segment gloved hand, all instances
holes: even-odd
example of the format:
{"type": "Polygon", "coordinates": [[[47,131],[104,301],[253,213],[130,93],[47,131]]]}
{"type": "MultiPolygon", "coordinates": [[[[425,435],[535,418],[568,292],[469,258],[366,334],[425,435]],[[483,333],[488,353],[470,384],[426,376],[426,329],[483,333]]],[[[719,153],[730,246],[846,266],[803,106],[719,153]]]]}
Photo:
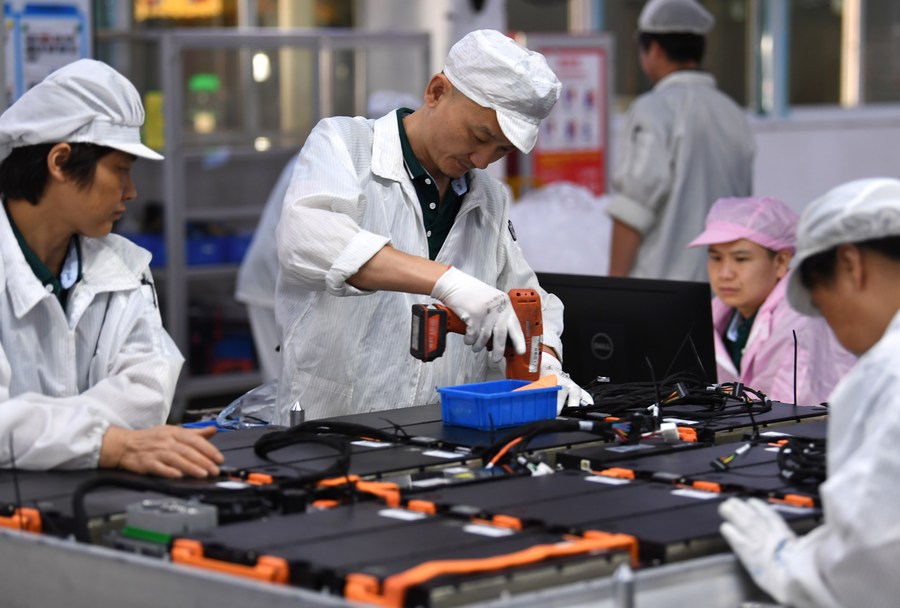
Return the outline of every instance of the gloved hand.
{"type": "Polygon", "coordinates": [[[781,552],[795,540],[796,536],[778,513],[764,502],[756,498],[746,499],[731,498],[719,505],[719,514],[726,520],[719,529],[759,587],[767,592],[781,604],[790,604],[788,571],[781,562],[781,552]]]}
{"type": "Polygon", "coordinates": [[[467,326],[464,343],[472,346],[475,352],[481,351],[493,336],[493,345],[491,357],[497,363],[503,358],[508,337],[517,354],[524,354],[525,350],[524,336],[508,295],[485,283],[451,266],[435,283],[431,295],[449,307],[467,326]]]}
{"type": "Polygon", "coordinates": [[[540,376],[542,377],[554,373],[557,377],[557,384],[562,388],[558,391],[557,398],[557,413],[561,412],[563,406],[573,407],[577,407],[585,405],[593,405],[593,398],[570,378],[568,374],[563,371],[561,362],[554,356],[546,351],[541,351],[540,376]]]}

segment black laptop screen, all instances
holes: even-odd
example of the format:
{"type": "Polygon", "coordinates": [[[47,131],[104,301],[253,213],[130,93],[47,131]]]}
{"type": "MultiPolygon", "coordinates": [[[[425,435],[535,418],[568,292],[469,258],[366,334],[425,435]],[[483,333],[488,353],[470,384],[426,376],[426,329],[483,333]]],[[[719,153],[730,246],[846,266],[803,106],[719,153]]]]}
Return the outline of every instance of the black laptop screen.
{"type": "Polygon", "coordinates": [[[651,380],[651,368],[656,381],[661,381],[668,375],[683,372],[693,373],[710,382],[716,382],[716,372],[711,312],[711,295],[709,283],[538,273],[539,282],[544,289],[560,298],[565,306],[563,344],[564,369],[582,386],[603,375],[615,384],[651,380]]]}

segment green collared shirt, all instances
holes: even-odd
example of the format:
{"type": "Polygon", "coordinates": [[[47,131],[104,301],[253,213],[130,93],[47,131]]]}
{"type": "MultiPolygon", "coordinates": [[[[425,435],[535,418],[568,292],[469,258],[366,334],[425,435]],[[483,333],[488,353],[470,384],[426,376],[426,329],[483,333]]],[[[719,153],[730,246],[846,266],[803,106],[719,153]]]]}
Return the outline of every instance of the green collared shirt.
{"type": "Polygon", "coordinates": [[[743,351],[746,346],[755,318],[756,314],[745,320],[736,309],[724,333],[723,340],[726,348],[737,370],[740,371],[743,351]]]}
{"type": "Polygon", "coordinates": [[[453,180],[442,201],[438,188],[433,179],[415,156],[405,131],[402,118],[414,111],[407,108],[401,108],[396,111],[399,128],[399,132],[405,167],[413,182],[422,211],[423,221],[429,247],[429,258],[435,260],[451,229],[461,205],[462,199],[468,190],[468,175],[453,180]]]}
{"type": "Polygon", "coordinates": [[[59,276],[55,275],[43,262],[29,246],[4,205],[13,232],[27,262],[37,278],[41,281],[42,285],[56,296],[65,311],[70,290],[82,277],[82,261],[79,236],[75,234],[70,242],[69,249],[59,276]]]}

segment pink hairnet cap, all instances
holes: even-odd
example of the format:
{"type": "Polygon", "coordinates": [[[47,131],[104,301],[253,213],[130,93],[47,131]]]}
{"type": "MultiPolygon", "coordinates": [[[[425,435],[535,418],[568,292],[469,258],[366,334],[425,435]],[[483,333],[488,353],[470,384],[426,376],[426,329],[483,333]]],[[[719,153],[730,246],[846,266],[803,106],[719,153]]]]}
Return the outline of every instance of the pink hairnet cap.
{"type": "Polygon", "coordinates": [[[495,110],[502,132],[516,148],[527,154],[533,149],[538,135],[540,122],[549,115],[560,95],[561,83],[542,55],[523,47],[507,36],[495,30],[477,30],[466,35],[450,49],[443,72],[453,85],[465,96],[480,106],[495,110]]]}
{"type": "Polygon", "coordinates": [[[90,143],[108,147],[141,157],[158,160],[164,157],[140,142],[140,129],[145,117],[140,95],[130,81],[106,64],[95,60],[81,59],[61,67],[29,90],[0,116],[0,162],[15,148],[45,143],[90,143]]]}
{"type": "Polygon", "coordinates": [[[900,180],[889,178],[867,178],[853,181],[837,186],[805,207],[801,216],[797,233],[797,252],[791,262],[792,271],[788,279],[787,295],[790,305],[800,313],[810,316],[820,316],[818,310],[813,306],[809,292],[803,285],[797,268],[809,257],[845,243],[854,243],[893,236],[900,236],[900,180]]]}
{"type": "Polygon", "coordinates": [[[687,247],[694,247],[732,242],[741,239],[746,239],[772,251],[794,250],[798,215],[783,202],[772,197],[748,197],[746,198],[723,198],[716,201],[707,215],[705,229],[701,234],[689,243],[687,247]]]}

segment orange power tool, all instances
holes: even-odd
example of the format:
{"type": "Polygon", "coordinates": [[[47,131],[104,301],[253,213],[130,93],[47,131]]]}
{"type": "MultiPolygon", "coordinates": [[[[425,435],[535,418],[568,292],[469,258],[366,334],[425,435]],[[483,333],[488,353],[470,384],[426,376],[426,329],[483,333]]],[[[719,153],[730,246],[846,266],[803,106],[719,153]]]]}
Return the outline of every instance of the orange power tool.
{"type": "MultiPolygon", "coordinates": [[[[535,289],[512,289],[508,293],[525,338],[526,352],[521,355],[517,354],[509,343],[505,346],[506,370],[506,378],[534,381],[539,378],[541,349],[543,329],[540,297],[535,289]]],[[[412,318],[410,352],[414,357],[426,362],[431,361],[441,356],[445,350],[447,333],[466,334],[466,325],[454,312],[442,305],[417,304],[412,306],[412,318]]],[[[487,348],[491,348],[490,341],[487,348]]]]}

